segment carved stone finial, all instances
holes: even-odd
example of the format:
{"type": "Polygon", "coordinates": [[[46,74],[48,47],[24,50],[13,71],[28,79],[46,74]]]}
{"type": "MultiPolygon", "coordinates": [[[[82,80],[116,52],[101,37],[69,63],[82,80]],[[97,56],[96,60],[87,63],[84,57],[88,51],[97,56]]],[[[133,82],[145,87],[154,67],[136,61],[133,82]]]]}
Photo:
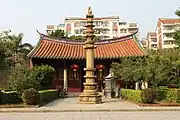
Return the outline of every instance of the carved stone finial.
{"type": "Polygon", "coordinates": [[[88,14],[91,15],[92,15],[92,10],[90,5],[88,8],[88,14]]]}

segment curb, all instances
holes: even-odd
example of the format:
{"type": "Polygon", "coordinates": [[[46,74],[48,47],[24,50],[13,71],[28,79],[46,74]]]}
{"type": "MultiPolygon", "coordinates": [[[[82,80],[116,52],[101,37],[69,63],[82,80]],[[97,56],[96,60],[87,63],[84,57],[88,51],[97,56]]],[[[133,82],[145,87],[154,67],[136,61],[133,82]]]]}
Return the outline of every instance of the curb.
{"type": "Polygon", "coordinates": [[[65,110],[61,109],[35,109],[37,108],[33,109],[9,109],[5,108],[7,109],[0,109],[0,113],[15,112],[27,113],[30,112],[28,113],[35,112],[39,113],[46,112],[138,112],[138,111],[140,112],[141,111],[145,112],[148,111],[146,112],[150,111],[152,112],[155,111],[153,112],[160,111],[158,112],[163,111],[180,111],[180,108],[156,108],[158,109],[154,108],[143,108],[127,109],[73,109],[75,110],[71,109],[68,110],[64,109],[65,110]]]}

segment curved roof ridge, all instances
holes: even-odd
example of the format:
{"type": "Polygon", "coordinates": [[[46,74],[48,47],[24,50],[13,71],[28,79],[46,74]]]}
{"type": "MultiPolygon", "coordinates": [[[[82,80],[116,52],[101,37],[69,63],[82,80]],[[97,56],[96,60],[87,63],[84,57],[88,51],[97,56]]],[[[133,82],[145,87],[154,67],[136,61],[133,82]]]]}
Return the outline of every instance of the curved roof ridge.
{"type": "MultiPolygon", "coordinates": [[[[56,41],[61,43],[74,44],[84,44],[85,40],[72,40],[65,37],[58,37],[60,38],[55,37],[51,37],[44,34],[38,32],[42,38],[42,40],[51,40],[56,41]]],[[[134,35],[139,31],[135,31],[137,32],[124,36],[122,36],[117,38],[102,40],[96,41],[95,44],[106,44],[118,42],[123,41],[129,40],[131,38],[133,38],[133,34],[134,35]],[[126,37],[127,39],[125,39],[126,37]]]]}
{"type": "MultiPolygon", "coordinates": [[[[72,40],[70,41],[56,39],[52,39],[47,37],[45,37],[41,40],[44,40],[48,41],[61,43],[66,44],[80,45],[84,45],[86,43],[84,41],[78,42],[72,40]]],[[[123,39],[121,38],[122,39],[112,40],[100,41],[102,42],[97,41],[93,44],[98,45],[103,44],[101,45],[105,44],[109,44],[119,42],[123,42],[129,40],[130,40],[134,37],[133,36],[131,37],[127,37],[123,39]]]]}

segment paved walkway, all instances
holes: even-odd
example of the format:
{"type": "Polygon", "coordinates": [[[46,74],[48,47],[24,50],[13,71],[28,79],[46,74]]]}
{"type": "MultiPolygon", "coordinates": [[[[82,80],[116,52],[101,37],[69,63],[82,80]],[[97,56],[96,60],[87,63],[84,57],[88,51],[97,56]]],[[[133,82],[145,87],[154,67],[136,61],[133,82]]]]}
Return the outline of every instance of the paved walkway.
{"type": "Polygon", "coordinates": [[[48,113],[0,113],[0,120],[180,120],[180,112],[174,111],[172,112],[64,112],[56,113],[58,112],[48,113]]]}
{"type": "Polygon", "coordinates": [[[103,110],[108,109],[114,109],[125,108],[123,109],[130,108],[137,108],[140,106],[131,103],[127,101],[125,101],[118,99],[103,99],[103,103],[101,104],[79,104],[77,103],[78,99],[79,98],[67,98],[65,99],[59,99],[44,106],[42,108],[58,109],[67,110],[92,110],[90,109],[96,110],[105,109],[103,110]]]}
{"type": "Polygon", "coordinates": [[[101,104],[77,104],[78,98],[66,98],[64,99],[58,99],[44,106],[37,108],[0,108],[0,112],[100,112],[98,111],[105,112],[109,112],[126,111],[130,112],[134,111],[180,111],[180,107],[141,107],[135,104],[125,101],[118,99],[103,99],[103,103],[101,104]]]}

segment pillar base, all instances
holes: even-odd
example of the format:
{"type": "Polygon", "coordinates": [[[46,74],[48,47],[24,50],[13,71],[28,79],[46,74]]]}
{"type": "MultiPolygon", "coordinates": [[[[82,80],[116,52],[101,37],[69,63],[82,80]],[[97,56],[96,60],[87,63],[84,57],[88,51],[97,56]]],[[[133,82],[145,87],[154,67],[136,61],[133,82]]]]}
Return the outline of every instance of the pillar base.
{"type": "Polygon", "coordinates": [[[97,104],[102,103],[102,97],[98,92],[96,88],[97,84],[95,83],[84,83],[84,87],[85,87],[84,91],[79,95],[78,102],[80,104],[97,104]]]}

